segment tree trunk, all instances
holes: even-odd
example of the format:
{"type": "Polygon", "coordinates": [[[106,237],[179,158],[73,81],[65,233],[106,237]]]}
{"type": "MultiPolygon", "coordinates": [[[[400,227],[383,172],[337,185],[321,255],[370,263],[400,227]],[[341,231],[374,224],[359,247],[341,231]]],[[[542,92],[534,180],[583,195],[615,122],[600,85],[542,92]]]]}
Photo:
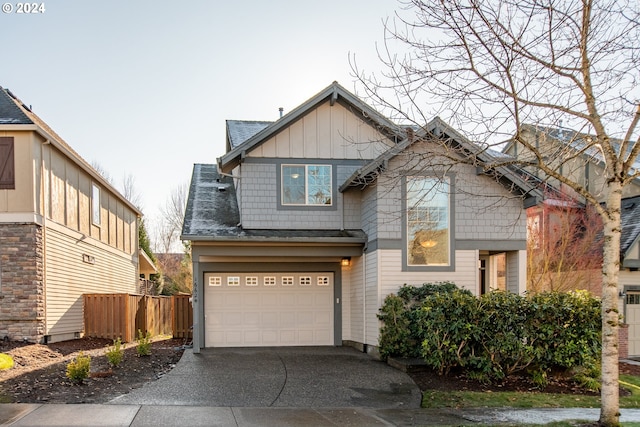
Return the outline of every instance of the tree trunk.
{"type": "Polygon", "coordinates": [[[601,407],[600,424],[604,426],[619,426],[619,396],[618,341],[618,328],[620,319],[618,293],[618,279],[620,264],[621,216],[621,201],[622,185],[616,181],[609,181],[608,188],[607,206],[603,215],[604,239],[603,247],[602,288],[602,362],[601,407]]]}

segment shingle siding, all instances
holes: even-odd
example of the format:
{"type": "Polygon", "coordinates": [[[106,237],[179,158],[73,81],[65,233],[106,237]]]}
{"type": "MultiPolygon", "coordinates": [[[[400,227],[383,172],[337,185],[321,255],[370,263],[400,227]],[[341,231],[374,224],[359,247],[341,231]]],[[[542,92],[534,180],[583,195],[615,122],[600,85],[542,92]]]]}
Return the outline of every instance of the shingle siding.
{"type": "MultiPolygon", "coordinates": [[[[239,194],[242,227],[246,229],[334,229],[349,228],[347,224],[359,229],[358,222],[360,212],[357,201],[350,194],[344,212],[342,208],[343,199],[342,194],[337,191],[337,183],[333,183],[333,199],[336,204],[335,209],[326,209],[326,207],[278,210],[278,189],[279,183],[277,171],[278,164],[249,162],[242,166],[242,176],[240,183],[242,190],[239,194]]],[[[355,165],[334,165],[339,183],[349,176],[359,166],[355,165]]],[[[315,161],[310,159],[309,164],[315,161]]]]}

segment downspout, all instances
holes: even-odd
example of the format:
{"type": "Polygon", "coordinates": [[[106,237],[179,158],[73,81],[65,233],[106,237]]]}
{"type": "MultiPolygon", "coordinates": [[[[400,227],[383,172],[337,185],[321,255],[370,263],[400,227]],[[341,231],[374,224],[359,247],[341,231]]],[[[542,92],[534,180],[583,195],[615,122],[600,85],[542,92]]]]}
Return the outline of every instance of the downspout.
{"type": "Polygon", "coordinates": [[[345,200],[344,193],[340,192],[341,209],[340,226],[340,230],[344,232],[345,224],[345,219],[344,221],[345,215],[345,200]]]}

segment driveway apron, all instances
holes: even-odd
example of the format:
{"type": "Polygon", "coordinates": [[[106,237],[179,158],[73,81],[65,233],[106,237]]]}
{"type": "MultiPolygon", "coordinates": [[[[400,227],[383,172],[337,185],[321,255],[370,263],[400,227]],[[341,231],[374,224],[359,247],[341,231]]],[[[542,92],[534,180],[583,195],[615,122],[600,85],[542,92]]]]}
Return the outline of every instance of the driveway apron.
{"type": "Polygon", "coordinates": [[[419,408],[421,396],[419,389],[408,375],[349,347],[271,347],[267,348],[215,348],[205,349],[198,355],[187,349],[177,366],[163,377],[110,402],[116,404],[217,406],[244,407],[353,407],[376,408],[419,408]]]}

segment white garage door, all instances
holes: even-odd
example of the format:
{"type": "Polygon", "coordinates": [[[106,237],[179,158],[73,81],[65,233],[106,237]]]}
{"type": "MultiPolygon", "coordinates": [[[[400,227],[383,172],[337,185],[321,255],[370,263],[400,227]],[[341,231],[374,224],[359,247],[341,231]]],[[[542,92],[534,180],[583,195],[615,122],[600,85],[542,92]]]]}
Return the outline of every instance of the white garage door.
{"type": "Polygon", "coordinates": [[[240,274],[228,273],[221,274],[207,273],[205,277],[205,347],[281,346],[333,345],[333,273],[244,273],[240,274]]]}
{"type": "Polygon", "coordinates": [[[636,356],[640,355],[640,292],[629,292],[628,290],[626,301],[626,312],[625,321],[628,325],[628,352],[630,356],[636,356]]]}

